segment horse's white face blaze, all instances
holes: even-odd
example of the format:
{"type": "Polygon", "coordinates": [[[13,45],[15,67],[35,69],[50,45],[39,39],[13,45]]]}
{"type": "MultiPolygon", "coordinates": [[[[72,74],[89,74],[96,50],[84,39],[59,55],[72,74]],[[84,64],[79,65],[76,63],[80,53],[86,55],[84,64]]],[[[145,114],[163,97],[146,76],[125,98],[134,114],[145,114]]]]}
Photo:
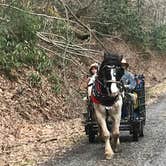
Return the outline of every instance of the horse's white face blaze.
{"type": "MultiPolygon", "coordinates": [[[[117,84],[115,83],[111,83],[111,90],[112,94],[117,94],[119,91],[118,87],[117,89],[117,84]]],[[[112,81],[116,81],[116,74],[114,69],[111,69],[111,73],[112,81]]]]}

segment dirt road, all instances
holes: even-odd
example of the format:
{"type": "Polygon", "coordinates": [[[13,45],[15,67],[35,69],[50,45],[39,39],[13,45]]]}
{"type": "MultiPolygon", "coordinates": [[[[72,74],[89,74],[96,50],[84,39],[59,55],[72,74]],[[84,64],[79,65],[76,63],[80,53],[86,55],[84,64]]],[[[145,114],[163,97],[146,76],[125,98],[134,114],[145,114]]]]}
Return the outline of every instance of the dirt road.
{"type": "Polygon", "coordinates": [[[114,155],[113,159],[109,160],[105,160],[103,150],[104,152],[104,144],[102,143],[89,144],[86,139],[78,145],[71,150],[66,153],[63,157],[59,158],[54,158],[50,159],[47,163],[42,164],[42,166],[108,166],[106,165],[115,166],[166,166],[166,97],[161,97],[157,103],[152,105],[147,108],[147,119],[145,129],[145,136],[138,141],[140,142],[132,142],[130,136],[129,138],[128,133],[121,133],[121,140],[120,151],[114,155]]]}

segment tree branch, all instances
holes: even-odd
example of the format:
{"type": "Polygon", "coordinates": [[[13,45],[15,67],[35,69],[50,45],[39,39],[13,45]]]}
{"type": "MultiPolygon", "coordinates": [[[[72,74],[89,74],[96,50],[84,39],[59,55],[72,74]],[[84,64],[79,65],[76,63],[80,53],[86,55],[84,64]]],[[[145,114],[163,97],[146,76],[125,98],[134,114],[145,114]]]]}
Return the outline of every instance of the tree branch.
{"type": "Polygon", "coordinates": [[[93,31],[94,30],[92,30],[86,25],[79,20],[79,18],[77,18],[77,17],[73,12],[67,4],[66,6],[67,8],[75,19],[78,23],[91,33],[96,40],[103,48],[106,52],[109,52],[105,46],[104,45],[95,34],[93,31]]]}
{"type": "MultiPolygon", "coordinates": [[[[17,7],[6,4],[4,4],[0,3],[0,6],[4,7],[8,7],[19,11],[22,12],[26,13],[30,15],[40,16],[41,17],[45,17],[51,19],[57,19],[58,20],[67,21],[67,19],[59,17],[51,16],[44,14],[32,12],[27,11],[17,7]]],[[[72,23],[74,23],[79,24],[75,21],[71,20],[68,20],[72,23]]]]}
{"type": "Polygon", "coordinates": [[[0,17],[0,20],[7,22],[11,21],[2,17],[0,17]]]}

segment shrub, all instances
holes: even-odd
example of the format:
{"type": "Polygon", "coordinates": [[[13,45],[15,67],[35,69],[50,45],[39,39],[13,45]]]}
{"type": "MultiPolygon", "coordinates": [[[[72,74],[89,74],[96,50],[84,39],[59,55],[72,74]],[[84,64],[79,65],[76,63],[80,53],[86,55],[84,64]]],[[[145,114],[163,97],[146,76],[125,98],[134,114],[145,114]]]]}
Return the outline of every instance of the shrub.
{"type": "Polygon", "coordinates": [[[2,39],[3,37],[3,45],[1,43],[1,47],[4,46],[4,50],[7,46],[7,52],[12,52],[15,47],[15,45],[21,42],[27,42],[33,44],[36,42],[36,33],[40,28],[41,24],[39,19],[36,17],[29,15],[24,12],[19,11],[9,8],[7,13],[5,9],[4,12],[5,18],[6,18],[10,21],[6,22],[3,22],[3,24],[1,24],[0,33],[2,39]]]}
{"type": "Polygon", "coordinates": [[[154,27],[152,31],[152,35],[151,33],[152,39],[152,47],[157,49],[158,50],[164,52],[162,51],[166,51],[166,23],[165,25],[155,26],[154,27]]]}
{"type": "Polygon", "coordinates": [[[52,74],[49,78],[50,83],[51,81],[52,87],[52,91],[56,94],[60,94],[61,92],[62,85],[62,81],[59,76],[56,75],[58,74],[53,73],[55,74],[52,74]]]}
{"type": "Polygon", "coordinates": [[[101,4],[97,18],[97,20],[103,24],[99,26],[98,24],[94,24],[95,28],[99,31],[103,33],[110,34],[119,34],[127,40],[138,43],[145,44],[146,44],[147,40],[147,32],[144,31],[143,27],[143,25],[144,27],[142,18],[138,12],[138,8],[132,4],[127,0],[115,0],[117,1],[111,0],[103,0],[101,4]],[[105,24],[105,23],[109,23],[110,24],[105,24]]]}
{"type": "Polygon", "coordinates": [[[49,73],[52,69],[52,62],[51,60],[43,51],[36,47],[33,47],[28,44],[24,43],[19,43],[16,47],[14,52],[13,53],[14,56],[20,64],[25,64],[31,66],[32,66],[38,71],[43,74],[45,74],[49,73]]]}
{"type": "Polygon", "coordinates": [[[28,79],[29,83],[31,87],[40,87],[42,82],[41,79],[40,75],[37,73],[31,73],[28,79]]]}
{"type": "Polygon", "coordinates": [[[4,51],[0,51],[0,69],[2,70],[7,74],[9,74],[12,68],[17,68],[21,65],[20,64],[17,60],[15,56],[8,54],[7,55],[4,51]]]}
{"type": "MultiPolygon", "coordinates": [[[[52,65],[51,60],[47,57],[43,51],[36,47],[36,45],[35,45],[37,41],[36,32],[39,31],[42,25],[42,21],[37,17],[27,14],[23,11],[18,11],[9,7],[9,8],[4,9],[1,11],[1,15],[3,15],[5,19],[6,18],[10,21],[5,21],[1,23],[0,30],[0,48],[1,52],[0,63],[1,69],[8,71],[9,71],[13,68],[16,68],[26,64],[27,65],[33,66],[40,72],[44,74],[51,70],[52,65]]],[[[15,1],[15,5],[21,6],[20,5],[19,1],[15,1]]]]}

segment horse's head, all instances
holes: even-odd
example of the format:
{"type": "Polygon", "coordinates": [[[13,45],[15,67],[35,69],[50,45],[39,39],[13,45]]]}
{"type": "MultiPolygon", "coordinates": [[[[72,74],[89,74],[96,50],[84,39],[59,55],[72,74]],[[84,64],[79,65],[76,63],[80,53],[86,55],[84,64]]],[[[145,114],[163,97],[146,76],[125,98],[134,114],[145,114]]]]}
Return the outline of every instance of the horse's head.
{"type": "Polygon", "coordinates": [[[124,72],[124,70],[122,69],[120,64],[121,60],[119,56],[110,54],[110,57],[105,58],[102,63],[98,73],[98,78],[103,84],[107,90],[108,95],[111,96],[115,96],[119,93],[120,89],[119,88],[121,77],[123,76],[124,72]]]}

